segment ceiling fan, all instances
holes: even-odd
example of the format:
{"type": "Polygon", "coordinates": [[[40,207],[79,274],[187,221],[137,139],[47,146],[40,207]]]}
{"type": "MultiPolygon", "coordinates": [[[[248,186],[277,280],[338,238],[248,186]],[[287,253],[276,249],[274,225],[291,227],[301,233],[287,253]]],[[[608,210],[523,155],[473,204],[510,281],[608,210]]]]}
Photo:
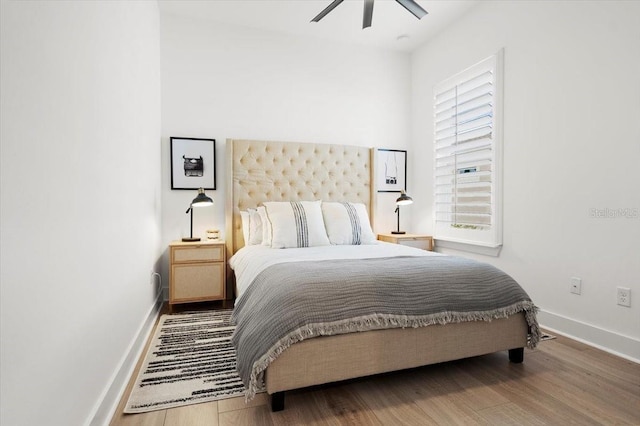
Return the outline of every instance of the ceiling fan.
{"type": "MultiPolygon", "coordinates": [[[[425,16],[428,12],[425,10],[413,0],[395,0],[417,18],[420,19],[425,16]]],[[[372,17],[374,0],[364,0],[363,29],[370,27],[372,23],[372,17]]],[[[311,22],[318,22],[345,0],[335,0],[314,18],[313,18],[311,22]]]]}

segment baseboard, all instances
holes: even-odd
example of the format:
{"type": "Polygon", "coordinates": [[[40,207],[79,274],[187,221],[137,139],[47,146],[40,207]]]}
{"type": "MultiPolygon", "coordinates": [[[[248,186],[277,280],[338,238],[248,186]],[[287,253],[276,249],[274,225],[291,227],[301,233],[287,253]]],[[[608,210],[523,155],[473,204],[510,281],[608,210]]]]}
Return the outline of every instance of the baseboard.
{"type": "Polygon", "coordinates": [[[598,327],[569,318],[562,315],[543,310],[541,309],[538,314],[538,320],[542,328],[554,333],[565,336],[636,363],[640,363],[640,340],[598,327]]]}
{"type": "Polygon", "coordinates": [[[130,345],[118,368],[114,374],[110,383],[96,408],[88,418],[86,424],[93,426],[105,426],[109,424],[126,389],[130,378],[133,373],[151,332],[155,324],[164,301],[164,293],[160,292],[158,297],[155,302],[151,307],[136,336],[130,345]]]}

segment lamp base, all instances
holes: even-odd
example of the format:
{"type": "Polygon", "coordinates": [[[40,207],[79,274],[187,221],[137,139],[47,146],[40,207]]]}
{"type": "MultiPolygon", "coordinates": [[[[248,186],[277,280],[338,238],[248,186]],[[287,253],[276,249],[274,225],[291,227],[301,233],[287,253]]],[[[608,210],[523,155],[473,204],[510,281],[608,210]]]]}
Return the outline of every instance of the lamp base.
{"type": "Polygon", "coordinates": [[[184,242],[192,242],[201,241],[201,238],[197,237],[183,237],[182,240],[184,242]]]}
{"type": "Polygon", "coordinates": [[[392,231],[391,234],[406,234],[406,232],[404,231],[392,231]]]}

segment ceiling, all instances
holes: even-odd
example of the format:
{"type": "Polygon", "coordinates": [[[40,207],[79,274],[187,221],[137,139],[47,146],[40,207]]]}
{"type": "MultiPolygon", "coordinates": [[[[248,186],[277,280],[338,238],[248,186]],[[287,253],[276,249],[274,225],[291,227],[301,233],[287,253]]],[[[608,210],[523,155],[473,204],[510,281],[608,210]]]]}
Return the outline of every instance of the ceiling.
{"type": "Polygon", "coordinates": [[[358,44],[378,48],[409,52],[418,47],[465,13],[480,0],[416,0],[429,14],[420,20],[415,17],[394,0],[376,0],[374,4],[372,27],[362,30],[364,0],[346,0],[316,24],[309,21],[330,4],[332,0],[159,0],[160,14],[173,14],[191,18],[270,31],[298,37],[311,37],[351,44],[358,44]]]}

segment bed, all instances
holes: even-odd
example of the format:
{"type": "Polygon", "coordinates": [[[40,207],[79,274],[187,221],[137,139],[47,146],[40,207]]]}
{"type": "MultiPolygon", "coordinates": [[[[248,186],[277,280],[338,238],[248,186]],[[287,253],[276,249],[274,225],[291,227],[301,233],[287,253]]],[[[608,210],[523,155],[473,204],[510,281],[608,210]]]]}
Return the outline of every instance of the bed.
{"type": "MultiPolygon", "coordinates": [[[[231,173],[226,200],[227,248],[236,281],[235,286],[238,296],[234,315],[239,322],[234,338],[237,346],[239,367],[250,398],[262,385],[271,398],[272,411],[284,409],[284,391],[507,350],[511,362],[523,362],[524,346],[535,346],[539,335],[533,302],[523,299],[514,286],[492,269],[480,274],[509,287],[499,287],[495,297],[480,297],[487,300],[511,297],[506,308],[476,311],[476,315],[447,316],[435,311],[418,315],[409,310],[402,315],[371,315],[365,303],[349,310],[358,313],[357,319],[331,316],[331,321],[324,320],[300,330],[287,315],[275,316],[271,325],[261,316],[261,305],[255,301],[264,299],[269,292],[260,293],[260,286],[255,283],[272,275],[280,282],[293,285],[276,297],[288,306],[280,312],[294,311],[289,306],[306,306],[302,311],[312,311],[304,303],[292,299],[295,285],[317,286],[317,282],[306,282],[302,277],[331,274],[331,264],[338,271],[349,270],[349,281],[354,277],[362,277],[375,264],[386,268],[384,276],[401,275],[399,264],[412,272],[423,263],[432,263],[442,270],[459,269],[451,263],[468,261],[385,243],[332,245],[338,231],[326,229],[332,241],[315,244],[322,236],[309,234],[311,248],[288,248],[281,250],[250,244],[243,249],[248,228],[243,229],[243,216],[262,213],[256,210],[261,206],[267,206],[275,231],[269,237],[275,246],[296,247],[296,233],[287,234],[288,228],[276,228],[278,209],[302,209],[306,221],[315,221],[318,209],[326,216],[325,205],[337,209],[345,208],[349,217],[371,220],[375,200],[372,176],[374,172],[373,149],[341,145],[239,140],[227,140],[227,170],[231,173]],[[257,337],[246,338],[248,331],[265,325],[260,335],[270,334],[270,328],[284,332],[272,338],[279,341],[267,352],[249,356],[249,347],[258,347],[257,337]],[[351,254],[363,249],[365,254],[351,254]],[[319,252],[319,259],[310,255],[319,252]]],[[[321,304],[332,315],[348,315],[334,300],[347,291],[328,289],[318,292],[329,295],[321,304]]],[[[406,293],[389,291],[374,299],[382,303],[406,293]]],[[[352,280],[366,287],[376,279],[362,278],[352,280]]],[[[429,279],[432,274],[418,273],[411,280],[429,279]]],[[[363,287],[365,292],[372,291],[377,295],[386,289],[363,287]]],[[[370,240],[369,228],[360,233],[370,240]]],[[[479,274],[473,271],[463,281],[479,274]]],[[[408,293],[424,286],[415,285],[408,293]]],[[[261,342],[266,348],[274,342],[261,342]]],[[[447,283],[440,283],[441,292],[447,283]]],[[[326,280],[329,287],[336,284],[326,280]]],[[[354,301],[362,298],[350,296],[354,301]]]]}

